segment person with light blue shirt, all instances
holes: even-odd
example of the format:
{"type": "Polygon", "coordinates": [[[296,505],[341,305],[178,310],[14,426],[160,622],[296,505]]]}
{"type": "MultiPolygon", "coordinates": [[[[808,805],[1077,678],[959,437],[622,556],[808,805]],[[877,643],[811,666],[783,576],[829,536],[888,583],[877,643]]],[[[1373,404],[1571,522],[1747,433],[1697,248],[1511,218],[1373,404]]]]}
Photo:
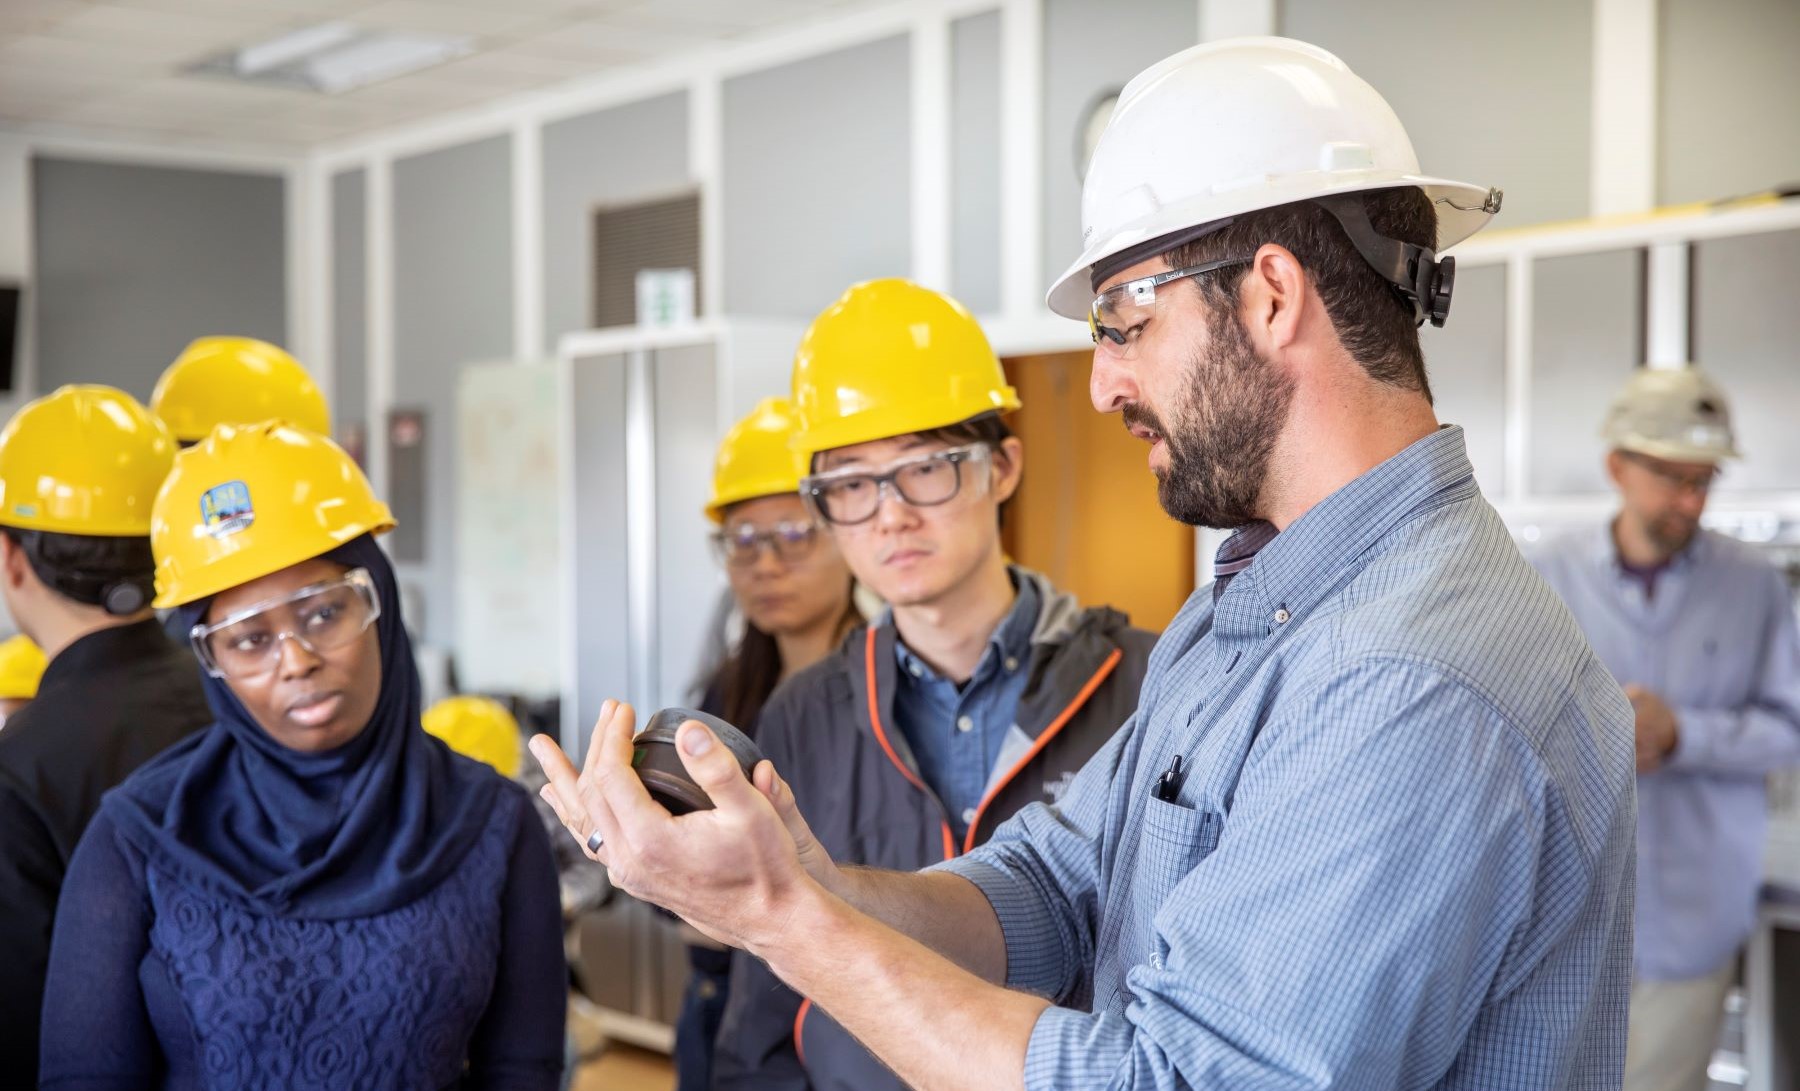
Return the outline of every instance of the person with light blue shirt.
{"type": "Polygon", "coordinates": [[[1524,559],[1474,481],[1461,430],[1435,419],[1417,326],[1448,314],[1453,271],[1436,253],[1478,229],[1500,205],[1497,192],[1424,176],[1391,108],[1337,58],[1304,43],[1262,38],[1206,43],[1161,62],[1127,86],[1089,167],[1083,204],[1088,251],[1049,293],[1052,311],[1087,318],[1096,343],[1090,397],[1147,443],[1163,509],[1182,522],[1237,530],[1153,652],[1135,715],[1080,771],[1057,804],[1024,807],[975,850],[918,874],[836,866],[774,763],[745,774],[701,724],[683,724],[677,749],[716,809],[672,818],[630,774],[632,714],[608,707],[580,775],[546,737],[533,741],[564,823],[624,886],[757,957],[912,1086],[945,1089],[1617,1091],[1623,1069],[1630,974],[1635,807],[1631,708],[1563,605],[1524,559]]]}
{"type": "Polygon", "coordinates": [[[1738,953],[1752,930],[1763,868],[1769,772],[1800,761],[1800,642],[1787,589],[1779,571],[1750,547],[1699,527],[1720,464],[1737,456],[1725,395],[1697,368],[1640,370],[1614,400],[1602,432],[1610,447],[1606,469],[1620,497],[1620,513],[1605,526],[1562,538],[1533,560],[1568,604],[1603,662],[1625,688],[1635,712],[1639,807],[1635,969],[1626,1091],[1698,1091],[1704,1087],[1738,953]]]}

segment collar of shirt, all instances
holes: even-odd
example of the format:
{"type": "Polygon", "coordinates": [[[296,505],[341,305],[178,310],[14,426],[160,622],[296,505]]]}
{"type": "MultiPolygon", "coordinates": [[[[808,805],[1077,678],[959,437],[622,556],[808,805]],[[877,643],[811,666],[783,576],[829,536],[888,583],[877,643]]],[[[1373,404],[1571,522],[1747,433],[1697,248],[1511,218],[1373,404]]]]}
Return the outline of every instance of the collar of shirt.
{"type": "MultiPolygon", "coordinates": [[[[1594,532],[1590,540],[1590,556],[1598,569],[1614,573],[1621,581],[1633,580],[1634,576],[1619,552],[1613,530],[1614,520],[1604,521],[1594,532]]],[[[1672,556],[1656,570],[1658,575],[1677,573],[1685,570],[1703,560],[1708,547],[1706,531],[1698,528],[1687,546],[1672,556]]]]}
{"type": "Polygon", "coordinates": [[[1461,427],[1447,424],[1329,495],[1279,534],[1266,521],[1245,526],[1222,545],[1215,563],[1226,567],[1227,587],[1215,589],[1214,636],[1225,645],[1257,641],[1302,615],[1343,584],[1345,574],[1362,569],[1371,547],[1404,520],[1430,505],[1476,488],[1461,427]]]}
{"type": "Polygon", "coordinates": [[[171,642],[156,619],[150,618],[142,621],[107,627],[88,634],[71,643],[49,662],[39,683],[40,693],[67,680],[77,682],[101,676],[116,665],[151,656],[167,653],[171,642]]]}
{"type": "MultiPolygon", "coordinates": [[[[1032,637],[1040,612],[1040,597],[1033,581],[1015,571],[1010,573],[1016,592],[1014,604],[991,636],[983,655],[970,679],[970,685],[978,682],[1001,666],[1010,664],[1013,670],[1029,661],[1032,637]]],[[[908,649],[903,640],[896,639],[895,644],[896,658],[904,675],[930,682],[945,681],[931,666],[908,649]]],[[[891,608],[882,618],[879,624],[892,624],[891,608]]]]}

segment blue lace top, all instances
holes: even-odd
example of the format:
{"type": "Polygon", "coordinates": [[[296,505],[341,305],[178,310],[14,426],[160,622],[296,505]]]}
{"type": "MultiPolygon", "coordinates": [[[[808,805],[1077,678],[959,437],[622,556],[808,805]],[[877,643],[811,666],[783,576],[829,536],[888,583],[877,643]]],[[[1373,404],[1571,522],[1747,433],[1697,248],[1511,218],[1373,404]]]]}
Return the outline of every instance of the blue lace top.
{"type": "Polygon", "coordinates": [[[562,1066],[565,975],[556,877],[547,840],[522,790],[507,787],[479,838],[456,869],[428,893],[392,911],[346,920],[281,919],[248,911],[149,863],[121,838],[104,806],[73,856],[55,927],[46,998],[40,1087],[53,1089],[122,1088],[555,1088],[562,1066]]]}

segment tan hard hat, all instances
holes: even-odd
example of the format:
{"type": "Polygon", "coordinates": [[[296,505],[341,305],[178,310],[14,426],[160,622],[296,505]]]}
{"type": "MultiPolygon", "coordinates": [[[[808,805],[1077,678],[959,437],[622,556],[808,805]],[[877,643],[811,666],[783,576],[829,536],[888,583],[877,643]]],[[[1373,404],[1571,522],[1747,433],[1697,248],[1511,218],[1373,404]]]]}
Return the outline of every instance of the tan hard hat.
{"type": "Polygon", "coordinates": [[[1600,435],[1611,447],[1673,461],[1717,464],[1723,460],[1741,457],[1736,449],[1728,404],[1722,390],[1698,368],[1690,365],[1679,368],[1641,368],[1613,399],[1600,435]]]}

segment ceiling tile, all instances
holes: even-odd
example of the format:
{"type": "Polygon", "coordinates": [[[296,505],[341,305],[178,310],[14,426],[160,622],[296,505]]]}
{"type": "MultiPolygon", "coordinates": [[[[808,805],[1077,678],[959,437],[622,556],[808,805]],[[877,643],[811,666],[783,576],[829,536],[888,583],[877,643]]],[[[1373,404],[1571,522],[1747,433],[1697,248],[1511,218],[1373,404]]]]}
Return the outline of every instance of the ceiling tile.
{"type": "Polygon", "coordinates": [[[547,28],[556,22],[555,17],[529,8],[516,8],[509,4],[474,6],[423,0],[386,0],[355,12],[349,19],[361,28],[372,30],[398,30],[492,37],[513,35],[547,28]]]}
{"type": "Polygon", "coordinates": [[[186,54],[197,58],[214,51],[251,41],[281,26],[280,20],[266,16],[234,17],[202,16],[153,11],[98,3],[78,14],[59,20],[45,31],[47,35],[62,39],[100,45],[178,43],[186,54]]]}
{"type": "Polygon", "coordinates": [[[81,12],[89,5],[78,0],[7,0],[0,4],[0,37],[33,33],[62,19],[81,12]]]}

